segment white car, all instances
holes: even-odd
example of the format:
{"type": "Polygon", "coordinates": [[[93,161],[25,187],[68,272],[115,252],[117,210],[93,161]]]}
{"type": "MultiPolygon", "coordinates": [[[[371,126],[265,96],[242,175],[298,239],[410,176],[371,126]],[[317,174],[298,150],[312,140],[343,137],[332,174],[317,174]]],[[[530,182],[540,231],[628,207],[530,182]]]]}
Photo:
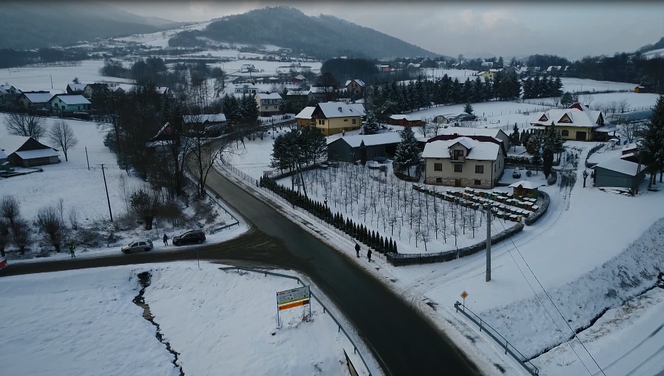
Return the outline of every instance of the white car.
{"type": "Polygon", "coordinates": [[[126,254],[138,252],[146,252],[152,250],[153,246],[152,240],[141,240],[135,241],[121,248],[121,251],[126,254]]]}

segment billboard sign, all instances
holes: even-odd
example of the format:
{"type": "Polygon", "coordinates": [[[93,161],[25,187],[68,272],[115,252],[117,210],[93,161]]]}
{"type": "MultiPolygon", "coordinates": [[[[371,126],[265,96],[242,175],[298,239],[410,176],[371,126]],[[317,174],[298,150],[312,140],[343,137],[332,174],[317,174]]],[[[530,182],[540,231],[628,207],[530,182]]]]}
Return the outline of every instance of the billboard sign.
{"type": "Polygon", "coordinates": [[[279,311],[309,304],[310,294],[310,290],[308,286],[305,286],[297,288],[277,292],[277,303],[279,311]]]}

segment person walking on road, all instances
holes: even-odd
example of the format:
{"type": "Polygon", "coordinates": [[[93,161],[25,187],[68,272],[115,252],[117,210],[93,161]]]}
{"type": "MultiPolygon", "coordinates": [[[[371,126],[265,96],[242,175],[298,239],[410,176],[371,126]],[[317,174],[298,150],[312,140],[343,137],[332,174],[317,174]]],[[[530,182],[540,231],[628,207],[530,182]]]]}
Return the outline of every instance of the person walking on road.
{"type": "Polygon", "coordinates": [[[164,246],[167,246],[168,244],[168,236],[165,234],[164,233],[163,240],[164,246]]]}
{"type": "Polygon", "coordinates": [[[367,254],[368,261],[371,262],[371,256],[372,252],[370,248],[369,247],[367,254]]]}
{"type": "Polygon", "coordinates": [[[75,246],[72,242],[69,247],[71,258],[75,258],[75,246]]]}
{"type": "Polygon", "coordinates": [[[357,258],[360,258],[360,247],[358,243],[356,243],[355,248],[357,256],[357,258]]]}

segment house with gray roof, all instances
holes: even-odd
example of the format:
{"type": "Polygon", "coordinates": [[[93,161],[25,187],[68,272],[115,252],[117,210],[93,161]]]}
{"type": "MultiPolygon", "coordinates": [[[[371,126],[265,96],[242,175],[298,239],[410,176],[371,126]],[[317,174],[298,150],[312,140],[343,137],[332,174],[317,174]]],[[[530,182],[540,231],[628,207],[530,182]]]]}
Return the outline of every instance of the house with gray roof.
{"type": "Polygon", "coordinates": [[[24,92],[19,96],[18,101],[20,106],[26,109],[38,110],[39,109],[49,109],[50,107],[49,101],[54,95],[48,91],[32,91],[30,92],[24,92]]]}
{"type": "Polygon", "coordinates": [[[52,97],[49,101],[50,107],[54,112],[63,114],[64,113],[84,112],[88,112],[90,109],[91,102],[82,95],[78,94],[71,95],[63,94],[59,94],[52,97]]]}
{"type": "Polygon", "coordinates": [[[0,139],[0,148],[7,157],[7,160],[11,166],[26,167],[30,167],[42,165],[60,163],[59,154],[57,149],[51,147],[43,144],[32,137],[16,136],[2,136],[0,139]]]}
{"type": "Polygon", "coordinates": [[[599,163],[593,167],[594,172],[593,177],[594,186],[598,187],[615,188],[627,188],[633,193],[637,193],[639,189],[640,183],[644,180],[646,172],[646,166],[623,158],[627,155],[621,155],[606,160],[599,163]]]}
{"type": "Polygon", "coordinates": [[[397,146],[401,141],[401,135],[397,132],[388,132],[369,135],[351,135],[334,138],[328,138],[327,147],[328,145],[328,159],[337,161],[352,162],[360,159],[360,150],[363,143],[366,148],[367,154],[367,160],[371,160],[377,157],[393,158],[397,146]]]}

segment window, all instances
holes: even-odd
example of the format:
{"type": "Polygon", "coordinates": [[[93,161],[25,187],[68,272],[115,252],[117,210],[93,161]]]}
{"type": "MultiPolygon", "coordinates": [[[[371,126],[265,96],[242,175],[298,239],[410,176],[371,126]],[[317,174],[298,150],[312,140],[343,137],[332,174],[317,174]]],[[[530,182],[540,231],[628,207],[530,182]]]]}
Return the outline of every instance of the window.
{"type": "Polygon", "coordinates": [[[453,157],[454,161],[455,160],[463,159],[464,155],[464,154],[463,150],[454,150],[453,157]]]}
{"type": "Polygon", "coordinates": [[[562,130],[562,136],[569,136],[569,131],[567,130],[562,130]]]}
{"type": "Polygon", "coordinates": [[[442,178],[436,178],[436,183],[442,183],[442,178]]]}
{"type": "Polygon", "coordinates": [[[475,168],[475,173],[479,174],[483,174],[484,172],[484,166],[482,165],[476,165],[475,168]]]}
{"type": "Polygon", "coordinates": [[[454,167],[454,172],[463,172],[463,165],[461,164],[455,164],[454,167]]]}
{"type": "Polygon", "coordinates": [[[483,185],[482,184],[481,180],[479,180],[475,179],[474,181],[474,185],[479,186],[483,185]]]}
{"type": "Polygon", "coordinates": [[[344,119],[344,122],[348,122],[348,119],[344,119]]]}
{"type": "Polygon", "coordinates": [[[434,171],[442,171],[442,163],[434,163],[434,171]]]}
{"type": "Polygon", "coordinates": [[[356,124],[357,119],[352,119],[352,124],[356,124]]]}

